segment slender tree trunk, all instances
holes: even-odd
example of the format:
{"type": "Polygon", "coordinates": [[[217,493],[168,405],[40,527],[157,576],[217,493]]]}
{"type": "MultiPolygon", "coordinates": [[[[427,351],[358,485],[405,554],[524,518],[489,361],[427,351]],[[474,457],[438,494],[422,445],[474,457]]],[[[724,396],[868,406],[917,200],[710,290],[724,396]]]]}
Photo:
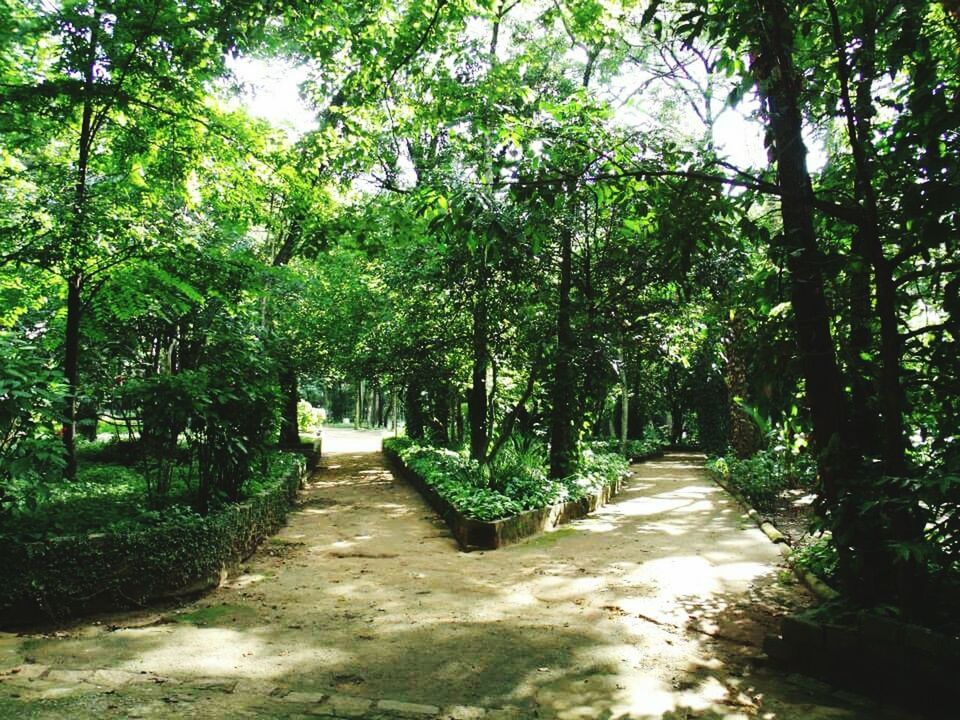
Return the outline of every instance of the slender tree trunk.
{"type": "Polygon", "coordinates": [[[855,440],[861,451],[868,455],[879,455],[882,434],[875,400],[877,393],[874,364],[871,359],[873,351],[873,334],[870,324],[874,314],[871,298],[869,263],[866,258],[859,230],[854,235],[851,245],[853,259],[848,270],[850,294],[850,316],[848,342],[848,361],[850,369],[851,401],[851,421],[855,440]]]}
{"type": "Polygon", "coordinates": [[[624,349],[621,347],[619,355],[619,372],[621,399],[621,453],[626,454],[627,445],[629,437],[629,391],[628,376],[624,349]]]}
{"type": "Polygon", "coordinates": [[[905,472],[906,465],[900,368],[902,354],[896,286],[892,263],[886,258],[883,247],[877,194],[873,186],[873,170],[868,155],[871,127],[869,118],[872,113],[872,84],[875,67],[873,57],[875,41],[875,21],[866,20],[862,41],[861,54],[863,60],[855,110],[850,91],[850,72],[839,15],[834,0],[828,0],[840,85],[840,92],[854,164],[856,195],[862,210],[858,224],[859,247],[873,268],[876,286],[876,308],[880,321],[880,392],[882,416],[882,454],[885,472],[897,476],[905,472]]]}
{"type": "Polygon", "coordinates": [[[354,429],[360,430],[362,415],[362,402],[364,387],[364,380],[357,381],[355,388],[355,401],[354,424],[354,429]]]}
{"type": "Polygon", "coordinates": [[[86,233],[87,179],[90,155],[93,141],[93,99],[100,13],[95,11],[92,21],[89,42],[89,49],[84,78],[84,98],[78,147],[78,159],[75,185],[71,244],[68,253],[68,290],[64,353],[64,372],[67,388],[64,423],[62,436],[66,455],[65,476],[69,479],[75,478],[77,469],[76,450],[76,430],[79,381],[80,329],[82,307],[81,291],[83,286],[82,253],[86,233]]]}
{"type": "Polygon", "coordinates": [[[412,381],[406,386],[405,400],[406,434],[410,439],[422,439],[424,432],[424,416],[422,404],[421,389],[417,383],[412,381]]]}
{"type": "Polygon", "coordinates": [[[397,389],[394,387],[392,390],[391,402],[392,420],[392,430],[395,436],[398,434],[398,409],[399,401],[397,389]]]}
{"type": "Polygon", "coordinates": [[[730,444],[737,457],[744,458],[751,456],[759,449],[761,442],[759,430],[743,408],[737,404],[736,397],[743,402],[749,402],[749,387],[746,363],[740,350],[740,340],[744,331],[742,317],[735,313],[729,324],[725,343],[726,359],[726,379],[730,397],[729,408],[730,444]]]}
{"type": "Polygon", "coordinates": [[[64,357],[64,372],[67,382],[66,414],[63,429],[63,440],[66,452],[66,461],[65,476],[72,480],[76,475],[77,466],[76,455],[76,433],[77,407],[79,388],[80,319],[81,315],[81,299],[82,277],[78,272],[68,277],[67,312],[64,357]]]}
{"type": "Polygon", "coordinates": [[[572,230],[564,228],[561,234],[561,256],[557,321],[557,347],[554,368],[551,428],[550,459],[550,477],[559,479],[573,474],[576,465],[575,406],[576,391],[573,362],[576,342],[572,327],[572,304],[571,297],[572,275],[572,230]]]}
{"type": "Polygon", "coordinates": [[[480,267],[479,284],[473,310],[472,349],[473,360],[472,369],[472,381],[468,403],[468,409],[470,433],[470,456],[481,464],[485,463],[488,444],[488,434],[487,417],[488,409],[486,380],[489,353],[488,346],[488,318],[486,292],[486,267],[480,267]]]}
{"type": "Polygon", "coordinates": [[[299,400],[299,390],[297,372],[292,368],[285,368],[280,371],[279,380],[282,399],[279,445],[287,447],[297,447],[300,443],[297,407],[299,400]]]}

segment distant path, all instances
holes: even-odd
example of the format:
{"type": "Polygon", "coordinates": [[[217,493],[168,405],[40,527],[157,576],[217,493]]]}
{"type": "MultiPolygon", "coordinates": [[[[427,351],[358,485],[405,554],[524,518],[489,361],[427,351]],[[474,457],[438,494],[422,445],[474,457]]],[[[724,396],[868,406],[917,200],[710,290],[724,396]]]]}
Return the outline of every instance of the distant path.
{"type": "Polygon", "coordinates": [[[615,501],[590,517],[526,543],[494,552],[460,553],[445,527],[412,489],[384,469],[377,432],[326,431],[323,460],[288,525],[247,563],[244,573],[197,602],[171,610],[124,614],[42,635],[0,638],[0,718],[176,718],[293,717],[550,718],[771,718],[791,720],[908,718],[801,676],[784,677],[763,665],[759,643],[779,614],[810,602],[781,566],[778,552],[723,492],[706,478],[698,456],[677,454],[635,467],[635,475],[615,501]]]}

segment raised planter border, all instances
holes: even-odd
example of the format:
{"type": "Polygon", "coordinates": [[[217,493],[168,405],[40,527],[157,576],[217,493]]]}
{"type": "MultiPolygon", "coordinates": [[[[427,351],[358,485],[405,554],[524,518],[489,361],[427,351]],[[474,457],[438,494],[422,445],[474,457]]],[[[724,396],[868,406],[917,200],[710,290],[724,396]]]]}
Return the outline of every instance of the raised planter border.
{"type": "MultiPolygon", "coordinates": [[[[775,662],[787,664],[806,674],[850,688],[872,692],[881,687],[886,695],[915,704],[918,697],[927,699],[923,706],[936,707],[937,699],[956,688],[956,668],[960,666],[960,639],[938,634],[927,628],[872,615],[861,615],[853,625],[822,622],[803,613],[782,618],[779,635],[768,635],[763,642],[764,653],[775,662]]],[[[777,529],[771,519],[759,513],[740,492],[717,471],[705,467],[709,476],[741,505],[769,540],[778,546],[782,555],[796,575],[821,603],[839,599],[840,593],[796,563],[787,537],[777,529]]]]}
{"type": "Polygon", "coordinates": [[[957,670],[960,665],[960,637],[953,637],[919,626],[889,618],[864,613],[843,624],[821,620],[808,614],[789,616],[782,619],[780,636],[770,635],[764,642],[764,651],[773,660],[835,684],[892,698],[914,709],[918,706],[933,709],[956,694],[957,670]]]}
{"type": "Polygon", "coordinates": [[[408,467],[396,453],[384,446],[382,451],[393,471],[414,487],[445,521],[463,551],[469,552],[476,550],[492,550],[520,542],[566,522],[584,517],[606,503],[620,491],[626,476],[609,483],[584,498],[534,509],[506,518],[494,521],[481,521],[467,517],[408,467]]]}
{"type": "Polygon", "coordinates": [[[45,621],[61,621],[81,615],[141,607],[151,602],[204,592],[219,586],[241,563],[253,554],[261,542],[283,525],[305,480],[312,471],[309,457],[299,456],[290,472],[277,485],[243,502],[228,507],[188,526],[172,523],[124,534],[102,533],[56,537],[25,543],[12,543],[3,550],[4,558],[0,579],[12,569],[13,576],[5,578],[7,586],[0,594],[0,627],[19,627],[45,621]],[[57,582],[76,568],[84,568],[82,587],[57,582]],[[106,564],[99,561],[106,556],[118,562],[106,564]],[[183,541],[184,537],[194,542],[189,548],[183,541]],[[166,544],[169,548],[168,553],[157,552],[166,544]]]}

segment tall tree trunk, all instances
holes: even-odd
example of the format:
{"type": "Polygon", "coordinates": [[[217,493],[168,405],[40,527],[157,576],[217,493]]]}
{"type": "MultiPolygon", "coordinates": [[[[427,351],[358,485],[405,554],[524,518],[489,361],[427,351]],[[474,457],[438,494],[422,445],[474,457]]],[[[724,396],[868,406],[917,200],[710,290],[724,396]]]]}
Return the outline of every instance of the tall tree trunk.
{"type": "Polygon", "coordinates": [[[823,275],[824,258],[817,244],[813,221],[812,188],[806,164],[807,151],[802,138],[802,118],[799,105],[801,78],[793,66],[793,29],[783,0],[760,0],[761,17],[758,27],[759,52],[753,67],[761,94],[767,105],[768,126],[773,137],[781,199],[781,213],[787,261],[791,276],[791,300],[796,322],[796,336],[813,428],[813,442],[820,456],[820,473],[824,497],[831,507],[839,500],[838,483],[842,482],[842,468],[852,451],[848,438],[845,397],[830,327],[830,314],[825,297],[823,275]]]}
{"type": "Polygon", "coordinates": [[[876,19],[865,18],[860,49],[862,62],[855,109],[850,90],[851,73],[838,12],[834,0],[827,0],[836,55],[841,103],[846,121],[848,137],[854,161],[855,191],[861,210],[858,223],[858,248],[873,268],[876,286],[876,308],[880,321],[880,402],[882,413],[882,454],[885,472],[894,475],[904,474],[906,467],[900,363],[902,354],[896,286],[892,263],[886,258],[883,247],[877,194],[873,185],[873,171],[869,155],[872,107],[876,19]]]}
{"type": "Polygon", "coordinates": [[[406,436],[412,439],[421,439],[424,434],[424,416],[421,392],[421,389],[418,383],[412,381],[407,384],[405,397],[406,436]]]}
{"type": "Polygon", "coordinates": [[[759,90],[767,103],[769,127],[774,135],[785,242],[792,283],[792,303],[796,320],[798,346],[813,426],[813,443],[817,452],[822,505],[827,510],[838,556],[841,581],[851,595],[867,602],[878,599],[890,573],[890,559],[876,528],[864,524],[859,514],[859,503],[872,488],[862,480],[862,463],[847,421],[846,400],[830,330],[830,316],[825,298],[822,271],[824,260],[818,247],[813,225],[812,190],[806,167],[806,151],[801,134],[802,125],[799,104],[801,78],[793,66],[793,29],[783,0],[760,0],[761,16],[758,30],[760,53],[755,62],[759,90]]]}
{"type": "Polygon", "coordinates": [[[481,266],[479,274],[479,285],[473,309],[472,350],[473,361],[472,366],[472,381],[468,403],[468,410],[470,434],[470,457],[482,464],[485,462],[488,445],[488,427],[487,423],[488,401],[486,382],[489,352],[488,347],[488,322],[486,268],[481,266]]]}
{"type": "Polygon", "coordinates": [[[747,368],[740,346],[740,342],[744,329],[742,317],[738,314],[734,314],[728,326],[728,332],[725,343],[726,365],[726,380],[729,391],[729,407],[730,445],[737,457],[744,458],[751,456],[761,447],[760,431],[745,410],[736,403],[738,398],[745,403],[749,401],[749,388],[747,368]]]}
{"type": "Polygon", "coordinates": [[[876,405],[877,388],[875,381],[875,367],[871,359],[873,351],[873,333],[871,326],[873,314],[869,264],[866,258],[860,232],[854,233],[851,245],[851,252],[854,258],[848,269],[850,300],[849,331],[847,347],[848,363],[850,370],[851,402],[851,423],[854,440],[863,453],[871,456],[880,454],[882,433],[878,409],[876,405]]]}
{"type": "Polygon", "coordinates": [[[627,445],[629,437],[629,389],[628,376],[625,358],[626,354],[622,346],[619,355],[619,374],[621,398],[621,453],[626,454],[627,445]]]}
{"type": "Polygon", "coordinates": [[[357,381],[355,388],[355,397],[354,420],[354,429],[359,430],[361,425],[362,417],[362,401],[364,389],[364,380],[357,381]]]}
{"type": "Polygon", "coordinates": [[[75,185],[71,244],[68,250],[68,290],[64,353],[64,372],[67,388],[64,423],[62,436],[66,455],[65,476],[69,479],[75,478],[77,469],[76,450],[76,430],[79,381],[80,329],[82,307],[81,291],[83,286],[82,257],[82,247],[85,243],[87,198],[87,182],[90,154],[94,137],[93,120],[93,102],[100,12],[95,12],[92,19],[89,41],[89,48],[84,77],[83,104],[78,145],[78,159],[75,185]]]}
{"type": "Polygon", "coordinates": [[[295,447],[300,445],[300,439],[297,408],[299,399],[298,377],[294,368],[283,368],[279,374],[279,381],[282,400],[279,442],[282,447],[295,447]]]}
{"type": "Polygon", "coordinates": [[[572,302],[571,297],[572,275],[572,230],[564,228],[561,234],[561,255],[556,339],[557,343],[553,381],[550,456],[550,477],[558,479],[572,475],[576,465],[575,405],[576,392],[573,362],[575,350],[575,339],[572,327],[572,302]]]}
{"type": "Polygon", "coordinates": [[[392,419],[391,421],[393,434],[397,436],[398,430],[398,417],[399,407],[398,409],[399,402],[398,393],[396,387],[394,387],[391,392],[391,411],[392,419]]]}
{"type": "Polygon", "coordinates": [[[66,452],[66,461],[65,476],[72,480],[76,475],[77,466],[76,455],[76,428],[79,381],[80,326],[82,277],[78,272],[68,278],[67,308],[64,359],[64,372],[67,384],[66,410],[62,436],[66,452]]]}

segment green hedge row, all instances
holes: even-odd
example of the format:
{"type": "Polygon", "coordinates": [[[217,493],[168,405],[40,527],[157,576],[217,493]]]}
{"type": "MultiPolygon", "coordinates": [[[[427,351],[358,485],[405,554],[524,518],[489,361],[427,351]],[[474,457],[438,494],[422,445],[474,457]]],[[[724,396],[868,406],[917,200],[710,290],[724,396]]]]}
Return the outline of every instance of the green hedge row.
{"type": "Polygon", "coordinates": [[[8,541],[0,556],[0,625],[6,626],[47,618],[60,620],[83,612],[139,606],[150,600],[211,588],[220,582],[225,571],[251,554],[259,543],[282,525],[305,475],[306,459],[292,454],[284,456],[289,468],[278,480],[244,503],[229,506],[209,516],[173,515],[159,526],[136,531],[62,537],[33,542],[8,541]]]}

